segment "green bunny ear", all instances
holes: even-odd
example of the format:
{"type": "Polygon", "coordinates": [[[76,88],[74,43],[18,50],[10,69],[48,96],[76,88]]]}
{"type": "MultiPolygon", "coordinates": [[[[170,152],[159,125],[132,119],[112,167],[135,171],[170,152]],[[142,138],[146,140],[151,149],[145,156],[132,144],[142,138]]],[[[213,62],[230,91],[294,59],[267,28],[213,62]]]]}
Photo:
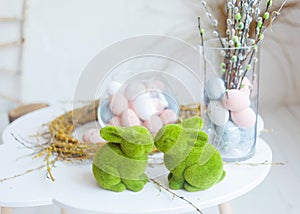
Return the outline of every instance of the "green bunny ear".
{"type": "Polygon", "coordinates": [[[197,129],[201,130],[203,127],[203,122],[201,118],[196,116],[197,117],[191,117],[183,121],[180,125],[185,128],[190,128],[197,129]]]}
{"type": "Polygon", "coordinates": [[[106,126],[100,130],[100,135],[101,133],[102,138],[110,142],[119,143],[123,142],[123,137],[125,132],[125,128],[121,127],[111,126],[106,126]]]}

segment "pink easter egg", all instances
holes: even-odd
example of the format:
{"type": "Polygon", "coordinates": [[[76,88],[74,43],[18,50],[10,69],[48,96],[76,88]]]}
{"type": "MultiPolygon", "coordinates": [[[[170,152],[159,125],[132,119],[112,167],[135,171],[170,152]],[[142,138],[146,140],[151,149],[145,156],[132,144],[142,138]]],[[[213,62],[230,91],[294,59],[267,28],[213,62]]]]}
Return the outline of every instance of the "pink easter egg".
{"type": "Polygon", "coordinates": [[[248,88],[250,90],[254,89],[253,88],[252,84],[248,78],[246,77],[245,76],[242,82],[242,86],[248,88]]]}
{"type": "Polygon", "coordinates": [[[113,96],[112,96],[110,100],[110,108],[113,114],[118,115],[119,115],[128,108],[128,100],[121,94],[117,94],[113,96]]]}
{"type": "Polygon", "coordinates": [[[141,122],[139,118],[135,112],[131,109],[128,109],[124,111],[121,116],[121,125],[127,127],[133,126],[137,126],[141,125],[141,122]]]}
{"type": "Polygon", "coordinates": [[[111,125],[116,126],[121,126],[121,122],[119,117],[115,116],[109,121],[110,126],[111,125]]]}
{"type": "Polygon", "coordinates": [[[253,87],[250,81],[247,77],[245,77],[242,82],[240,89],[240,91],[247,95],[249,97],[253,88],[253,87]]]}
{"type": "Polygon", "coordinates": [[[146,88],[144,84],[142,83],[131,83],[130,84],[129,83],[125,89],[125,90],[124,94],[126,98],[130,101],[137,97],[140,94],[144,92],[145,92],[146,88]]]}
{"type": "Polygon", "coordinates": [[[82,137],[84,142],[98,143],[105,142],[107,142],[101,137],[100,133],[100,129],[90,129],[86,131],[83,135],[83,137],[82,137]]]}
{"type": "Polygon", "coordinates": [[[231,112],[231,117],[233,121],[238,127],[245,128],[249,128],[254,127],[256,120],[256,113],[250,107],[241,111],[235,112],[231,112]]]}
{"type": "Polygon", "coordinates": [[[133,103],[133,108],[137,114],[141,119],[145,121],[149,120],[152,115],[158,115],[164,110],[165,106],[164,102],[161,100],[157,98],[150,98],[146,96],[139,96],[133,103]]]}
{"type": "Polygon", "coordinates": [[[223,98],[223,103],[224,107],[232,111],[240,111],[245,109],[249,107],[250,105],[250,100],[248,96],[239,90],[235,89],[231,89],[226,92],[223,98]]]}
{"type": "Polygon", "coordinates": [[[144,126],[152,133],[156,134],[162,127],[163,125],[163,123],[161,119],[158,115],[154,115],[150,117],[150,120],[144,122],[143,125],[144,126]]]}
{"type": "Polygon", "coordinates": [[[239,90],[246,95],[248,97],[250,97],[251,91],[252,90],[250,90],[246,87],[244,87],[239,90]]]}
{"type": "Polygon", "coordinates": [[[160,115],[161,121],[162,119],[163,124],[168,124],[175,123],[177,121],[178,117],[176,113],[175,111],[174,113],[174,111],[170,109],[167,109],[163,111],[160,115]]]}

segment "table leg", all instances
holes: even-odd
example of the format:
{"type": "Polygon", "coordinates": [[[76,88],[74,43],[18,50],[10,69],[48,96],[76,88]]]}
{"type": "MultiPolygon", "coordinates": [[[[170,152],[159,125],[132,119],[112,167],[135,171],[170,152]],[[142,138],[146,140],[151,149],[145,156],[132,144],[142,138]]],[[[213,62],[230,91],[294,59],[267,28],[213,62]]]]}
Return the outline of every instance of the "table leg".
{"type": "Polygon", "coordinates": [[[13,214],[13,209],[8,207],[1,207],[1,214],[13,214]]]}
{"type": "Polygon", "coordinates": [[[222,214],[231,214],[233,213],[232,208],[230,202],[226,202],[219,205],[219,213],[222,214]]]}
{"type": "Polygon", "coordinates": [[[68,214],[67,209],[66,211],[63,207],[61,210],[61,214],[68,214]]]}

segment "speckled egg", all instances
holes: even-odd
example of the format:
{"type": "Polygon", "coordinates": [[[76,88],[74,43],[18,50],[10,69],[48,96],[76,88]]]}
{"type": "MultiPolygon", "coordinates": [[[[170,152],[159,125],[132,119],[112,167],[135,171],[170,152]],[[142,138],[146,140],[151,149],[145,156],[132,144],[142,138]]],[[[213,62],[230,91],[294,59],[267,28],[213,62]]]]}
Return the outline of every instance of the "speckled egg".
{"type": "Polygon", "coordinates": [[[235,89],[232,89],[227,91],[223,98],[223,103],[224,107],[232,111],[240,111],[245,109],[249,107],[250,105],[250,100],[248,96],[239,90],[235,89]]]}
{"type": "Polygon", "coordinates": [[[122,86],[122,83],[115,81],[111,81],[108,86],[107,91],[110,96],[114,95],[119,91],[122,86]]]}
{"type": "Polygon", "coordinates": [[[121,116],[121,125],[127,127],[133,126],[137,126],[141,125],[141,122],[139,118],[135,112],[131,109],[128,109],[124,111],[121,116]]]}
{"type": "Polygon", "coordinates": [[[242,128],[249,128],[254,127],[256,120],[256,114],[253,110],[253,109],[249,107],[241,111],[235,112],[231,112],[231,117],[234,123],[238,126],[242,128]]]}
{"type": "Polygon", "coordinates": [[[211,121],[216,125],[220,126],[224,126],[228,120],[229,118],[229,111],[226,109],[224,107],[221,101],[212,101],[208,104],[207,113],[211,121]]]}
{"type": "Polygon", "coordinates": [[[160,115],[161,120],[163,123],[164,124],[171,124],[176,122],[178,118],[178,114],[174,111],[171,109],[165,109],[160,115]]]}
{"type": "Polygon", "coordinates": [[[207,81],[205,89],[208,96],[210,100],[217,100],[221,99],[224,94],[226,89],[225,90],[225,85],[223,80],[219,78],[212,78],[207,81]]]}
{"type": "Polygon", "coordinates": [[[121,94],[117,94],[113,96],[112,96],[110,100],[110,105],[109,105],[111,110],[113,114],[118,115],[119,115],[128,108],[128,100],[121,94]]]}
{"type": "Polygon", "coordinates": [[[145,92],[146,88],[144,84],[139,82],[135,83],[132,83],[128,84],[126,88],[125,89],[124,94],[126,98],[130,101],[137,97],[140,94],[144,92],[145,92]]]}
{"type": "Polygon", "coordinates": [[[82,136],[84,142],[98,143],[103,142],[107,142],[101,137],[100,133],[100,129],[98,129],[92,128],[94,129],[89,129],[83,134],[83,138],[82,136]]]}
{"type": "Polygon", "coordinates": [[[108,123],[113,116],[113,114],[110,109],[109,104],[109,100],[107,99],[102,102],[101,103],[98,109],[98,117],[100,116],[99,120],[103,121],[104,123],[108,123]]]}
{"type": "Polygon", "coordinates": [[[163,111],[165,107],[164,103],[160,99],[156,98],[150,98],[147,96],[138,96],[133,102],[132,106],[136,113],[139,117],[140,118],[145,121],[149,120],[152,115],[158,115],[163,111]]]}
{"type": "Polygon", "coordinates": [[[216,129],[216,131],[221,140],[221,142],[231,145],[231,146],[236,145],[240,142],[241,138],[241,132],[239,128],[233,122],[229,121],[225,124],[225,126],[220,127],[219,125],[216,129]]]}
{"type": "Polygon", "coordinates": [[[241,143],[252,142],[254,141],[255,137],[255,131],[254,127],[250,128],[240,128],[241,134],[241,143]]]}
{"type": "Polygon", "coordinates": [[[152,133],[155,134],[162,128],[163,124],[163,123],[161,119],[158,115],[154,115],[150,117],[150,120],[144,122],[143,125],[144,126],[152,133]]]}

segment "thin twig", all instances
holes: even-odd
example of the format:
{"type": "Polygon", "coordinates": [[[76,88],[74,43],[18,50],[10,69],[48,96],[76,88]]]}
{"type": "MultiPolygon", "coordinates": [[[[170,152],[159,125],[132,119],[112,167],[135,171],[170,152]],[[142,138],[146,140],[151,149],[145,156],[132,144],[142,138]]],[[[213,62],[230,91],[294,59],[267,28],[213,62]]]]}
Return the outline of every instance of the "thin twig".
{"type": "Polygon", "coordinates": [[[20,137],[18,137],[13,133],[11,133],[12,136],[15,140],[16,141],[25,147],[25,148],[34,150],[34,146],[29,146],[25,144],[27,143],[23,142],[26,140],[22,139],[21,141],[20,137]]]}
{"type": "Polygon", "coordinates": [[[39,166],[39,167],[27,170],[24,172],[10,177],[4,178],[0,180],[0,183],[16,178],[30,173],[41,169],[45,167],[47,165],[43,165],[39,166]]]}
{"type": "Polygon", "coordinates": [[[286,164],[282,162],[268,162],[266,159],[265,161],[256,163],[254,161],[253,163],[249,162],[234,162],[230,163],[228,162],[224,162],[224,165],[234,165],[241,166],[245,165],[250,166],[260,166],[265,165],[278,166],[282,166],[286,164]]]}
{"type": "Polygon", "coordinates": [[[204,213],[195,205],[193,203],[182,196],[179,195],[172,191],[168,188],[164,186],[154,179],[149,179],[160,188],[161,188],[168,192],[172,194],[173,197],[176,197],[186,202],[195,208],[197,212],[201,213],[202,214],[204,213]]]}

